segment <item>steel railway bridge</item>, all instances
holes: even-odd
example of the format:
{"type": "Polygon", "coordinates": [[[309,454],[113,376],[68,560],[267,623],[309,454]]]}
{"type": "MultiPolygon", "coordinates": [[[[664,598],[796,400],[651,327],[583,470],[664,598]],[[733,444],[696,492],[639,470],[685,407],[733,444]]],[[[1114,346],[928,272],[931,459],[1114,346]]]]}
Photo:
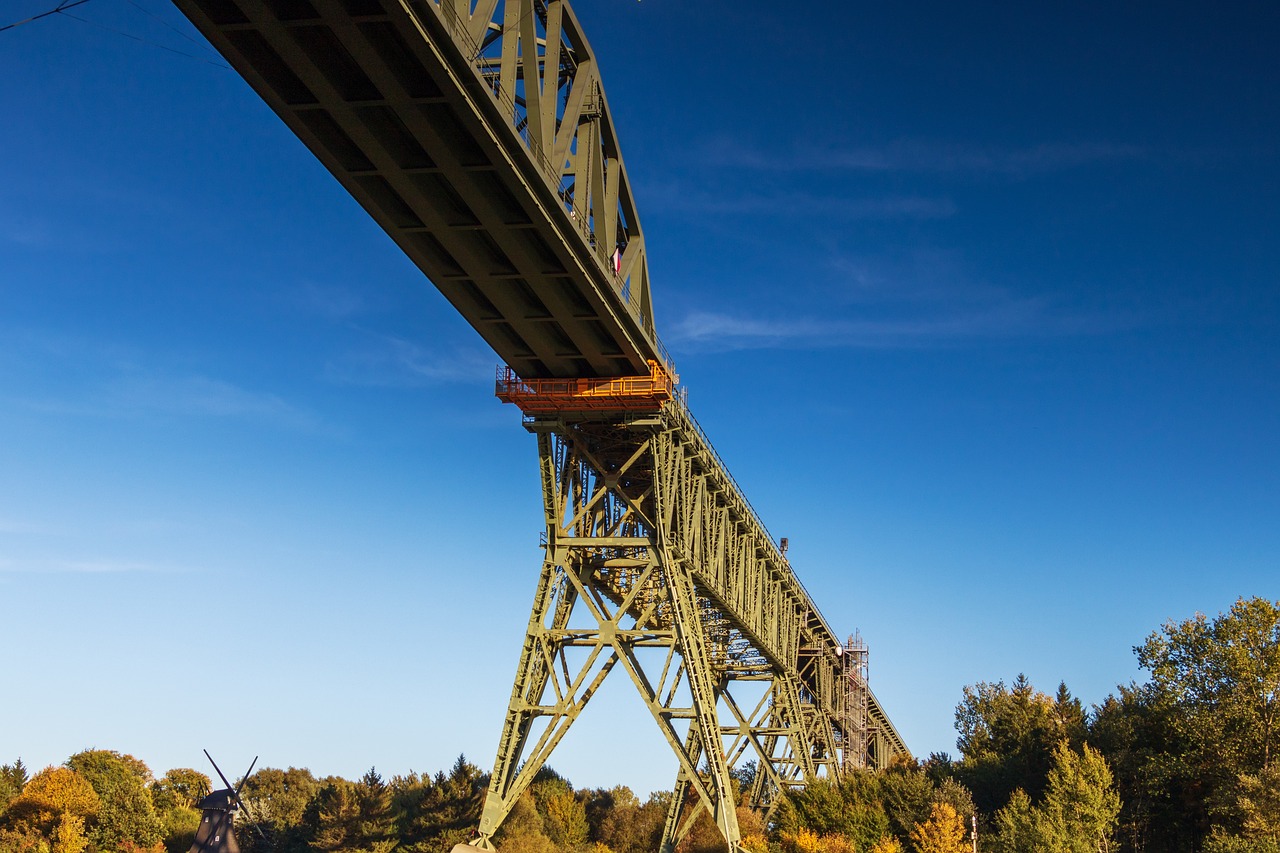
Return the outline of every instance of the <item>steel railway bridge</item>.
{"type": "Polygon", "coordinates": [[[690,413],[655,329],[645,243],[595,56],[566,0],[174,0],[178,6],[506,362],[495,383],[498,397],[519,407],[538,444],[545,520],[545,553],[475,845],[492,850],[492,836],[606,677],[619,668],[629,676],[679,763],[662,845],[670,852],[702,810],[709,811],[733,851],[741,847],[730,770],[741,761],[758,762],[749,803],[768,813],[786,789],[888,762],[907,748],[867,685],[865,645],[839,641],[690,413]]]}

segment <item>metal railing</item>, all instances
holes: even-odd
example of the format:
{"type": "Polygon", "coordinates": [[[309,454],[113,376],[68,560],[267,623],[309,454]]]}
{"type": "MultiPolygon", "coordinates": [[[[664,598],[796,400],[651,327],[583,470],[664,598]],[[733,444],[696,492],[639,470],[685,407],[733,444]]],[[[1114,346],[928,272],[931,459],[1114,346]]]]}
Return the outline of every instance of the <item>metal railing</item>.
{"type": "Polygon", "coordinates": [[[646,376],[630,376],[607,378],[550,378],[522,379],[511,367],[501,366],[497,370],[495,393],[502,401],[516,404],[523,412],[628,411],[658,411],[674,397],[675,379],[657,361],[650,361],[650,374],[646,376]]]}
{"type": "Polygon", "coordinates": [[[674,402],[712,458],[733,490],[737,498],[750,516],[750,520],[754,522],[764,534],[775,560],[787,569],[792,581],[801,593],[807,608],[821,623],[834,643],[840,644],[826,620],[816,606],[813,599],[782,552],[778,542],[769,531],[759,514],[746,497],[744,491],[732,475],[727,465],[712,444],[706,433],[689,408],[686,388],[679,388],[674,402]]]}
{"type": "MultiPolygon", "coordinates": [[[[509,93],[501,84],[495,85],[482,70],[485,49],[490,45],[478,44],[471,36],[468,27],[469,21],[460,17],[449,4],[440,0],[425,0],[442,20],[465,59],[496,103],[504,109],[504,116],[511,116],[511,127],[523,143],[522,147],[559,198],[600,269],[612,280],[615,295],[654,346],[660,359],[671,375],[675,376],[674,363],[657,333],[642,314],[638,301],[630,297],[629,281],[622,278],[609,259],[601,256],[590,214],[562,185],[564,176],[563,164],[555,165],[530,138],[526,107],[523,112],[525,120],[521,121],[521,107],[513,93],[509,93]]],[[[604,100],[601,92],[591,94],[592,102],[604,100]]],[[[573,45],[565,44],[570,53],[574,51],[573,45]]]]}

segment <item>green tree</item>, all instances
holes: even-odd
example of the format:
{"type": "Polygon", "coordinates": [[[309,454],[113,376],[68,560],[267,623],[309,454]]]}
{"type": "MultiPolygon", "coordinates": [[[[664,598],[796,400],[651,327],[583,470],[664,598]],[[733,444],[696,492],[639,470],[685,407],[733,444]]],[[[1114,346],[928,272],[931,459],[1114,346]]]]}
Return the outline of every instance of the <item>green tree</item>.
{"type": "Polygon", "coordinates": [[[161,826],[163,843],[168,853],[183,853],[190,848],[201,822],[202,813],[196,806],[211,790],[211,782],[208,776],[191,768],[175,768],[166,772],[163,777],[151,783],[150,790],[153,806],[161,826]]]}
{"type": "Polygon", "coordinates": [[[1023,790],[1016,790],[1006,805],[996,815],[997,835],[995,848],[1002,853],[1096,853],[1110,850],[1120,804],[1108,765],[1101,753],[1084,744],[1078,753],[1063,742],[1054,751],[1043,803],[1036,807],[1023,790]]]}
{"type": "Polygon", "coordinates": [[[1049,775],[1043,810],[1047,822],[1065,853],[1093,853],[1111,850],[1120,804],[1110,769],[1101,753],[1084,744],[1080,753],[1072,751],[1064,741],[1054,752],[1054,765],[1049,775]]]}
{"type": "Polygon", "coordinates": [[[1257,597],[1237,600],[1230,610],[1211,621],[1201,614],[1180,623],[1169,622],[1135,649],[1141,666],[1150,671],[1154,687],[1174,700],[1186,713],[1185,724],[1202,747],[1210,748],[1244,774],[1269,769],[1280,745],[1280,603],[1257,597]]]}
{"type": "Polygon", "coordinates": [[[19,757],[13,764],[0,765],[0,816],[4,813],[9,803],[21,793],[28,780],[28,771],[19,757]]]}
{"type": "Polygon", "coordinates": [[[394,819],[391,808],[392,802],[391,790],[373,767],[355,785],[358,810],[358,820],[356,828],[356,847],[368,853],[387,853],[396,846],[394,819]]]}
{"type": "Polygon", "coordinates": [[[956,712],[957,744],[963,759],[953,766],[957,778],[971,791],[979,809],[992,814],[1007,802],[1015,789],[1022,788],[1035,802],[1042,796],[1052,762],[1053,748],[1062,740],[1076,740],[1083,735],[1083,712],[1064,685],[1060,685],[1056,698],[1036,691],[1024,675],[1019,675],[1011,687],[1006,687],[1002,681],[966,686],[956,712]]]}
{"type": "Polygon", "coordinates": [[[237,836],[244,853],[256,853],[263,848],[274,853],[293,853],[307,849],[306,831],[302,824],[308,804],[320,788],[320,784],[308,769],[291,767],[286,770],[274,768],[260,768],[245,781],[241,789],[241,796],[249,810],[255,829],[248,831],[240,831],[237,836]]]}
{"type": "Polygon", "coordinates": [[[1042,815],[1032,804],[1025,791],[1017,789],[1012,794],[1007,804],[997,812],[995,817],[996,833],[993,846],[997,853],[1049,853],[1050,847],[1042,815]]]}
{"type": "Polygon", "coordinates": [[[547,836],[542,816],[539,812],[532,791],[527,790],[517,801],[495,837],[498,853],[559,853],[555,845],[547,836]]]}
{"type": "Polygon", "coordinates": [[[1280,768],[1273,766],[1257,776],[1245,774],[1239,778],[1237,807],[1240,819],[1240,830],[1238,834],[1229,832],[1221,827],[1216,827],[1205,846],[1205,853],[1280,853],[1280,768]]]}
{"type": "Polygon", "coordinates": [[[460,755],[448,775],[440,771],[433,779],[420,778],[414,774],[392,782],[393,811],[396,815],[397,832],[404,850],[426,853],[448,853],[455,844],[467,841],[478,822],[485,792],[486,780],[480,770],[460,755]]]}
{"type": "Polygon", "coordinates": [[[573,791],[560,791],[548,795],[541,803],[545,830],[549,839],[561,850],[575,849],[585,844],[588,838],[588,827],[584,804],[574,796],[573,791]]]}
{"type": "Polygon", "coordinates": [[[929,818],[937,791],[936,786],[924,773],[912,767],[895,766],[879,775],[879,785],[881,800],[888,819],[891,832],[898,839],[907,839],[913,828],[929,818]]]}
{"type": "Polygon", "coordinates": [[[86,750],[70,757],[66,765],[85,777],[102,801],[95,820],[88,821],[88,837],[100,853],[130,853],[142,849],[159,849],[164,832],[146,785],[152,778],[146,764],[132,756],[108,750],[86,750]]]}
{"type": "Polygon", "coordinates": [[[802,789],[785,794],[774,817],[775,827],[780,832],[787,832],[799,837],[800,830],[808,830],[820,837],[839,836],[845,839],[857,850],[865,850],[891,832],[889,818],[884,806],[879,776],[871,770],[848,774],[838,783],[821,780],[808,784],[802,789]]]}
{"type": "Polygon", "coordinates": [[[587,798],[587,810],[592,840],[605,845],[615,853],[650,853],[658,847],[671,794],[667,792],[655,793],[643,805],[627,787],[611,789],[607,792],[594,792],[587,798]]]}
{"type": "Polygon", "coordinates": [[[53,830],[51,842],[52,853],[82,853],[90,845],[85,833],[85,823],[84,818],[68,812],[64,812],[53,830]]]}
{"type": "Polygon", "coordinates": [[[931,804],[942,803],[948,804],[962,817],[975,815],[977,811],[972,794],[966,787],[953,778],[945,778],[938,783],[932,796],[931,804]]]}
{"type": "Polygon", "coordinates": [[[1253,839],[1241,836],[1230,835],[1217,827],[1203,847],[1204,853],[1280,853],[1280,843],[1267,840],[1253,839]]]}
{"type": "Polygon", "coordinates": [[[1209,753],[1196,747],[1182,719],[1183,715],[1173,699],[1150,684],[1119,686],[1117,695],[1110,696],[1096,708],[1090,727],[1090,741],[1105,755],[1111,767],[1122,802],[1117,834],[1125,849],[1133,851],[1155,850],[1167,853],[1187,853],[1198,848],[1211,823],[1205,792],[1213,789],[1207,783],[1220,772],[1204,763],[1213,761],[1209,753]]]}
{"type": "Polygon", "coordinates": [[[190,768],[174,768],[166,772],[163,777],[153,782],[150,787],[153,804],[158,811],[181,807],[193,808],[212,791],[211,779],[205,774],[190,768]]]}
{"type": "Polygon", "coordinates": [[[315,795],[308,804],[303,821],[309,846],[315,850],[332,853],[357,847],[360,810],[355,785],[349,781],[338,777],[330,777],[323,782],[315,795]]]}
{"type": "Polygon", "coordinates": [[[1253,839],[1280,843],[1280,768],[1273,766],[1255,776],[1246,774],[1240,777],[1238,806],[1241,813],[1244,836],[1253,839]]]}

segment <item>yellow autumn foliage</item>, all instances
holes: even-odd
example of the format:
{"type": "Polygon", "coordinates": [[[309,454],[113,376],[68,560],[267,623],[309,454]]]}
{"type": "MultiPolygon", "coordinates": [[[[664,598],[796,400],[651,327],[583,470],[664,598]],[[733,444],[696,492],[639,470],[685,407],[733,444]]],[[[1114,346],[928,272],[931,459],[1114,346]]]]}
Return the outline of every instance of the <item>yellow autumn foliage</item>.
{"type": "Polygon", "coordinates": [[[870,848],[869,853],[903,853],[903,848],[900,841],[896,837],[890,836],[884,836],[870,848]]]}
{"type": "Polygon", "coordinates": [[[929,818],[915,826],[910,835],[918,853],[965,853],[969,849],[965,842],[965,831],[963,817],[947,802],[933,804],[929,818]]]}
{"type": "Polygon", "coordinates": [[[857,853],[857,849],[848,838],[840,834],[826,834],[820,836],[816,833],[806,828],[801,828],[796,833],[782,832],[779,836],[784,853],[857,853]]]}

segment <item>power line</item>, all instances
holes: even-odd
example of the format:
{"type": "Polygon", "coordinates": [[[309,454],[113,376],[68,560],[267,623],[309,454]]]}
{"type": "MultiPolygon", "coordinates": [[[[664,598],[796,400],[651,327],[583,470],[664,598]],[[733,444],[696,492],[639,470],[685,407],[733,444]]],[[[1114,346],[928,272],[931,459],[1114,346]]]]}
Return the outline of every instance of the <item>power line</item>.
{"type": "Polygon", "coordinates": [[[0,33],[48,16],[64,12],[64,10],[85,4],[90,0],[75,0],[72,3],[65,0],[56,7],[52,9],[25,19],[4,26],[0,26],[0,33]]]}
{"type": "MultiPolygon", "coordinates": [[[[185,52],[100,23],[71,14],[66,11],[89,2],[89,0],[64,0],[54,8],[22,20],[0,27],[0,33],[58,13],[66,17],[160,49],[218,67],[230,70],[230,66],[209,58],[185,52]]],[[[126,0],[131,6],[147,15],[174,32],[198,45],[202,44],[190,36],[182,32],[132,0],[126,0]]]]}
{"type": "Polygon", "coordinates": [[[207,42],[197,39],[179,29],[133,0],[125,0],[132,6],[168,29],[194,44],[207,50],[212,51],[207,42]]]}
{"type": "MultiPolygon", "coordinates": [[[[94,26],[144,44],[150,45],[166,51],[212,65],[230,70],[229,66],[202,56],[199,56],[175,49],[159,43],[150,41],[141,37],[96,22],[63,12],[66,17],[94,26]]],[[[79,2],[88,2],[88,0],[79,0],[79,2]]]]}

